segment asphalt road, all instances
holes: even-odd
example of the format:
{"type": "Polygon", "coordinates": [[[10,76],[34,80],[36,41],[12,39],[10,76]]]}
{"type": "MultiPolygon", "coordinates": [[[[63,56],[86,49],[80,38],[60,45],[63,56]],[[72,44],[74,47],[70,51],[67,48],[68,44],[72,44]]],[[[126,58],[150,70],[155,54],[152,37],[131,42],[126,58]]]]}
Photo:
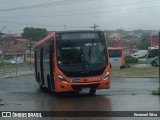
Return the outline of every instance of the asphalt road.
{"type": "MultiPolygon", "coordinates": [[[[87,91],[83,91],[79,94],[74,94],[70,93],[64,97],[59,97],[55,94],[47,91],[40,91],[39,86],[35,81],[33,75],[29,75],[27,76],[22,76],[11,78],[0,79],[0,111],[160,111],[160,96],[152,95],[151,93],[158,88],[159,84],[158,78],[112,78],[111,87],[109,90],[100,90],[96,92],[96,95],[90,96],[87,91]]],[[[124,118],[120,117],[108,118],[104,118],[98,117],[94,118],[88,117],[90,118],[76,118],[78,120],[84,119],[87,120],[107,120],[105,119],[114,120],[122,120],[126,119],[137,120],[137,117],[132,117],[130,118],[126,117],[124,118]]],[[[74,120],[75,118],[59,118],[59,117],[55,119],[62,120],[74,120]]],[[[144,117],[141,119],[148,120],[152,119],[157,120],[160,118],[148,118],[144,117]]],[[[44,119],[54,119],[52,118],[41,118],[44,119]]],[[[16,118],[11,118],[14,119],[16,118]]]]}

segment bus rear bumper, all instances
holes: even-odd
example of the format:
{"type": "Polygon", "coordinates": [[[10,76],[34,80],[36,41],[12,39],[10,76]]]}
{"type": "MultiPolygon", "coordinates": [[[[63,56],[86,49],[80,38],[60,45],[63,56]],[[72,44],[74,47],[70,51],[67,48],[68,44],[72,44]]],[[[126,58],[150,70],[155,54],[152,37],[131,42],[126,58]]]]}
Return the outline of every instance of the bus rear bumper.
{"type": "Polygon", "coordinates": [[[96,82],[84,83],[67,83],[61,82],[58,84],[57,84],[56,88],[56,92],[69,92],[76,91],[80,91],[84,88],[95,89],[109,89],[110,87],[110,78],[106,79],[108,80],[96,82]]]}

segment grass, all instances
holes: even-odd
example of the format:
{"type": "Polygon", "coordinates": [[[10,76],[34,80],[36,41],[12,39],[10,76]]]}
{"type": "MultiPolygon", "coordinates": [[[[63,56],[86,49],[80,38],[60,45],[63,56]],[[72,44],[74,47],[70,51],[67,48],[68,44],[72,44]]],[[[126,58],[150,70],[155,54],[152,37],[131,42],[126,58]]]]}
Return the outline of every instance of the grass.
{"type": "MultiPolygon", "coordinates": [[[[134,68],[118,69],[111,69],[111,77],[114,78],[125,78],[129,77],[127,78],[132,77],[146,77],[151,78],[151,77],[155,78],[159,77],[159,67],[146,67],[136,68],[132,67],[134,68]]],[[[0,73],[0,77],[2,77],[6,75],[9,76],[7,75],[12,76],[10,75],[14,74],[16,73],[12,71],[8,71],[3,74],[3,72],[1,69],[0,73]]],[[[27,63],[23,63],[21,64],[17,64],[17,67],[24,66],[24,67],[26,66],[30,66],[33,64],[27,63]]],[[[16,67],[16,64],[12,65],[11,64],[7,64],[2,67],[9,68],[12,67],[16,67]]],[[[28,74],[28,71],[18,71],[18,73],[16,74],[20,75],[26,73],[28,74]]],[[[1,67],[3,66],[0,66],[1,67]]]]}
{"type": "Polygon", "coordinates": [[[138,60],[138,63],[136,64],[146,64],[146,61],[138,60]]]}
{"type": "Polygon", "coordinates": [[[119,78],[134,77],[149,77],[147,78],[152,77],[159,77],[159,68],[157,67],[143,67],[141,68],[133,68],[119,69],[111,69],[111,77],[119,78]]]}
{"type": "Polygon", "coordinates": [[[7,64],[9,63],[0,64],[0,68],[5,67],[3,68],[8,68],[17,67],[15,66],[19,67],[32,66],[34,64],[27,62],[23,63],[17,64],[7,64]]]}

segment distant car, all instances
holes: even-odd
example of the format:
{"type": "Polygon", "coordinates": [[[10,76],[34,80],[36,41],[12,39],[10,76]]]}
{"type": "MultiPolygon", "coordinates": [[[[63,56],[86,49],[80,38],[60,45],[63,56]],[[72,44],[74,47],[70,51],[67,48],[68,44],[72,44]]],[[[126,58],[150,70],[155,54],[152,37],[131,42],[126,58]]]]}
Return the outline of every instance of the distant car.
{"type": "Polygon", "coordinates": [[[138,59],[129,54],[126,54],[125,57],[125,62],[128,63],[137,63],[138,61],[138,59]]]}
{"type": "Polygon", "coordinates": [[[134,53],[133,55],[132,53],[132,57],[136,58],[140,58],[141,57],[138,53],[134,53]]]}
{"type": "Polygon", "coordinates": [[[23,60],[19,60],[21,59],[17,60],[14,59],[9,62],[12,64],[16,64],[23,63],[23,60]]]}
{"type": "Polygon", "coordinates": [[[11,60],[10,63],[12,64],[16,64],[16,60],[11,60]]]}
{"type": "Polygon", "coordinates": [[[137,59],[145,58],[147,56],[148,50],[138,50],[137,52],[132,54],[132,57],[139,58],[137,59]]]}
{"type": "Polygon", "coordinates": [[[34,63],[34,56],[30,56],[32,57],[26,58],[26,60],[27,62],[34,63]]]}
{"type": "Polygon", "coordinates": [[[152,62],[151,64],[153,67],[160,66],[159,62],[160,64],[160,57],[159,57],[153,61],[152,62]]]}

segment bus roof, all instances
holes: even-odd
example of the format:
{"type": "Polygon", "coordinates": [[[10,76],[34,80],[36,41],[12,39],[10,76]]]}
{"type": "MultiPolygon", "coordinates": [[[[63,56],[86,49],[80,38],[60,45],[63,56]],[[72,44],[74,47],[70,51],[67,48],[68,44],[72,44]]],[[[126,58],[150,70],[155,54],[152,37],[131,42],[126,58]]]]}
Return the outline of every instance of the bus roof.
{"type": "Polygon", "coordinates": [[[44,38],[44,39],[41,40],[36,43],[35,46],[36,47],[49,40],[53,38],[55,33],[54,31],[53,33],[52,33],[44,38]]]}
{"type": "Polygon", "coordinates": [[[84,32],[91,32],[95,33],[96,32],[104,32],[100,30],[71,30],[69,31],[54,31],[57,33],[71,33],[84,32]]]}
{"type": "Polygon", "coordinates": [[[72,33],[85,32],[93,32],[91,33],[100,32],[104,32],[100,30],[73,30],[71,31],[57,31],[53,32],[49,35],[47,36],[43,39],[39,41],[35,44],[35,48],[45,42],[53,38],[56,32],[57,33],[59,34],[64,33],[72,33]]]}

